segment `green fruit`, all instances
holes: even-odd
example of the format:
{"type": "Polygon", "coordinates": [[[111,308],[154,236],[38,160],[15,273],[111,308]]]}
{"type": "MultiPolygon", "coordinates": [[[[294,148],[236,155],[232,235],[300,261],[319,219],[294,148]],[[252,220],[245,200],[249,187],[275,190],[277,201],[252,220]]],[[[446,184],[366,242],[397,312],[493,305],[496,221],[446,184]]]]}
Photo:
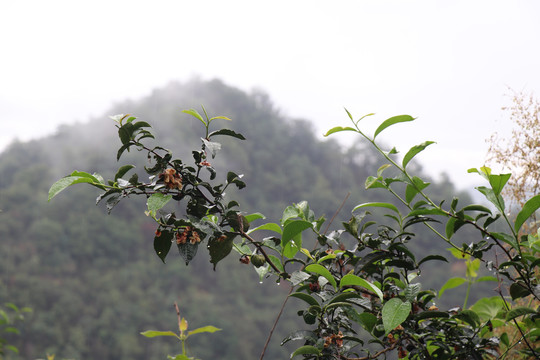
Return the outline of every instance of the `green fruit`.
{"type": "Polygon", "coordinates": [[[259,267],[263,266],[266,262],[266,260],[264,256],[260,254],[256,254],[251,256],[251,262],[255,267],[259,267]]]}

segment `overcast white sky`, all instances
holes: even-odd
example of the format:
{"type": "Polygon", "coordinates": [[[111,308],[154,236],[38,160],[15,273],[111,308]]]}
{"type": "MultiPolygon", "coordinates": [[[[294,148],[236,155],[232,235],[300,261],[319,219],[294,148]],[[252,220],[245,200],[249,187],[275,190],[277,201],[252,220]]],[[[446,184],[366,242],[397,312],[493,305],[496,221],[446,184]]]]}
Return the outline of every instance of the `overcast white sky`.
{"type": "Polygon", "coordinates": [[[218,76],[230,85],[246,90],[257,88],[265,90],[285,115],[313,120],[319,133],[337,125],[348,125],[343,106],[357,116],[373,112],[378,116],[365,121],[369,129],[388,117],[405,113],[418,117],[417,122],[397,125],[381,135],[382,139],[397,146],[403,153],[411,146],[427,140],[437,141],[418,158],[434,176],[445,168],[461,188],[477,182],[475,176],[466,174],[466,169],[483,165],[486,149],[485,140],[493,131],[508,132],[510,125],[500,108],[507,103],[507,88],[537,92],[540,87],[540,2],[536,0],[490,1],[404,1],[346,1],[287,0],[259,1],[158,1],[57,1],[1,0],[0,5],[0,151],[15,139],[26,140],[52,133],[61,124],[103,115],[113,102],[142,97],[173,80],[187,81],[196,75],[207,80],[218,76]]]}

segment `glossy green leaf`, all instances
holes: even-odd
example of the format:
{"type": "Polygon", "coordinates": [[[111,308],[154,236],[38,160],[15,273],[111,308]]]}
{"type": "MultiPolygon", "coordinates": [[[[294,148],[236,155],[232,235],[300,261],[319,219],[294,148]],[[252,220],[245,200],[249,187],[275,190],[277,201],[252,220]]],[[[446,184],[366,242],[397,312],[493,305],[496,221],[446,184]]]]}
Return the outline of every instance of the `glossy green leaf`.
{"type": "Polygon", "coordinates": [[[497,315],[504,307],[504,301],[498,296],[487,298],[482,298],[477,301],[471,308],[483,321],[493,320],[497,315]]]}
{"type": "Polygon", "coordinates": [[[472,204],[474,205],[470,205],[463,207],[462,211],[476,211],[483,212],[491,214],[492,213],[490,209],[484,206],[480,205],[472,204]]]}
{"type": "Polygon", "coordinates": [[[115,176],[114,180],[117,181],[118,179],[123,177],[127,172],[136,167],[133,165],[124,165],[119,168],[115,176]]]}
{"type": "Polygon", "coordinates": [[[488,179],[491,186],[496,196],[500,195],[504,187],[510,178],[512,174],[502,174],[498,175],[489,175],[488,179]]]}
{"type": "Polygon", "coordinates": [[[217,116],[210,118],[210,121],[216,120],[217,119],[221,119],[229,121],[233,121],[231,119],[225,116],[217,116]]]}
{"type": "Polygon", "coordinates": [[[220,135],[224,135],[233,137],[241,140],[245,140],[245,137],[241,134],[228,129],[221,129],[210,133],[208,136],[210,138],[213,136],[220,135]]]}
{"type": "Polygon", "coordinates": [[[158,210],[162,208],[172,199],[172,195],[165,195],[162,193],[157,192],[151,195],[147,200],[147,204],[148,212],[153,215],[155,216],[158,210]]]}
{"type": "Polygon", "coordinates": [[[388,128],[388,127],[398,123],[411,121],[415,120],[414,118],[408,115],[398,115],[400,116],[395,116],[388,119],[383,122],[376,130],[374,134],[373,139],[375,139],[379,133],[381,133],[384,129],[388,128]]]}
{"type": "Polygon", "coordinates": [[[425,182],[420,178],[416,176],[415,175],[412,179],[412,184],[408,184],[406,188],[406,202],[410,204],[411,202],[418,193],[423,190],[428,186],[431,184],[429,182],[425,182]]]}
{"type": "Polygon", "coordinates": [[[466,309],[461,311],[457,314],[453,316],[453,317],[461,320],[469,324],[474,327],[476,327],[481,323],[481,319],[480,318],[476,312],[472,310],[471,310],[466,309]]]}
{"type": "Polygon", "coordinates": [[[235,235],[228,233],[225,239],[219,240],[219,238],[213,238],[209,241],[208,245],[208,249],[210,257],[210,261],[214,266],[214,270],[215,270],[217,263],[229,255],[233,247],[233,243],[235,235]]]}
{"type": "Polygon", "coordinates": [[[406,154],[403,159],[402,163],[402,167],[405,168],[410,161],[419,153],[425,149],[428,146],[435,143],[436,142],[430,141],[426,141],[421,144],[413,146],[406,154]]]}
{"type": "Polygon", "coordinates": [[[368,176],[366,179],[365,184],[365,189],[378,188],[387,188],[381,183],[382,179],[382,178],[372,176],[368,176]]]}
{"type": "Polygon", "coordinates": [[[88,183],[105,191],[105,185],[95,176],[98,174],[91,174],[84,172],[79,171],[75,171],[69,176],[67,176],[55,182],[51,187],[48,194],[48,202],[59,193],[68,187],[75,184],[82,183],[88,183]]]}
{"type": "Polygon", "coordinates": [[[319,303],[315,298],[310,295],[306,293],[300,292],[294,292],[296,293],[292,293],[288,296],[293,297],[294,297],[302,300],[312,306],[315,305],[319,306],[319,303]]]}
{"type": "Polygon", "coordinates": [[[506,314],[505,321],[510,321],[520,316],[530,314],[537,313],[534,309],[526,307],[516,307],[511,310],[506,314]]]}
{"type": "MultiPolygon", "coordinates": [[[[303,231],[313,226],[311,222],[306,221],[302,220],[295,220],[290,222],[289,222],[284,226],[282,236],[281,243],[282,249],[292,240],[303,231]]],[[[301,248],[301,243],[296,245],[301,248]]]]}
{"type": "Polygon", "coordinates": [[[465,283],[466,279],[459,277],[455,277],[447,280],[446,282],[441,288],[438,295],[439,297],[440,298],[446,290],[454,288],[459,286],[465,283]]]}
{"type": "Polygon", "coordinates": [[[345,274],[340,281],[340,288],[347,286],[359,286],[365,288],[374,293],[383,301],[383,293],[378,287],[371,283],[353,274],[345,274]]]}
{"type": "Polygon", "coordinates": [[[304,270],[308,272],[312,272],[320,275],[327,279],[330,284],[337,290],[337,284],[335,279],[328,269],[327,270],[324,266],[317,264],[311,264],[307,266],[304,270]]]}
{"type": "Polygon", "coordinates": [[[206,326],[198,328],[188,332],[188,336],[189,336],[200,333],[213,333],[222,330],[218,328],[210,325],[208,326],[206,326]]]}
{"type": "Polygon", "coordinates": [[[514,228],[515,232],[518,233],[525,221],[535,213],[540,207],[540,194],[533,197],[527,201],[524,205],[522,209],[518,214],[515,221],[514,228]]]}
{"type": "Polygon", "coordinates": [[[493,190],[483,186],[476,187],[476,189],[484,195],[488,201],[490,201],[496,207],[499,212],[504,213],[505,208],[505,204],[503,199],[501,195],[496,195],[493,190]]]}
{"type": "Polygon", "coordinates": [[[345,127],[337,126],[327,131],[324,135],[326,137],[330,135],[338,132],[347,131],[357,131],[357,130],[351,127],[345,127]]]}
{"type": "Polygon", "coordinates": [[[523,282],[515,282],[510,285],[510,287],[509,291],[513,301],[514,300],[520,298],[525,297],[531,294],[529,290],[523,282]]]}
{"type": "Polygon", "coordinates": [[[190,115],[196,118],[200,121],[206,126],[207,126],[207,124],[206,122],[198,112],[198,111],[194,109],[190,109],[188,110],[183,110],[182,112],[190,115]]]}
{"type": "Polygon", "coordinates": [[[428,261],[435,260],[447,262],[449,261],[443,256],[441,255],[429,255],[423,258],[418,262],[418,266],[419,266],[423,263],[428,261]]]}
{"type": "Polygon", "coordinates": [[[380,207],[389,209],[399,214],[399,211],[396,206],[390,203],[378,202],[367,202],[369,203],[364,203],[356,206],[352,211],[353,212],[361,208],[368,207],[380,207]]]}
{"type": "Polygon", "coordinates": [[[164,230],[160,232],[158,237],[157,234],[154,238],[154,249],[158,257],[165,263],[165,259],[170,250],[174,235],[172,231],[164,230]]]}
{"type": "Polygon", "coordinates": [[[245,214],[245,219],[250,223],[256,220],[261,219],[265,219],[265,217],[263,214],[256,212],[258,213],[254,213],[246,215],[245,214]]]}
{"type": "Polygon", "coordinates": [[[283,265],[280,259],[277,257],[273,255],[269,254],[268,257],[270,260],[281,273],[285,272],[283,265]]]}
{"type": "Polygon", "coordinates": [[[389,333],[399,325],[405,321],[411,312],[412,306],[410,302],[404,302],[398,298],[393,298],[384,304],[382,311],[382,317],[383,325],[385,330],[385,334],[389,333]]]}
{"type": "Polygon", "coordinates": [[[313,346],[309,345],[305,345],[295,350],[290,356],[291,359],[296,356],[301,355],[320,355],[321,353],[319,349],[313,346]]]}
{"type": "Polygon", "coordinates": [[[249,230],[248,233],[249,234],[255,231],[260,230],[266,230],[275,232],[279,234],[283,234],[282,233],[281,227],[278,224],[274,223],[267,223],[254,228],[249,230]]]}

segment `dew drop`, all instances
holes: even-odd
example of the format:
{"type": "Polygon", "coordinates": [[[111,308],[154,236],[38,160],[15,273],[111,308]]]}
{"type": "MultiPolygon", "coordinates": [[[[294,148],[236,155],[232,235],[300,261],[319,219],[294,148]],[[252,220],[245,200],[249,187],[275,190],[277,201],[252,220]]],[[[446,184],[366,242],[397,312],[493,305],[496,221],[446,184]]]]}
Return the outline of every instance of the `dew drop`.
{"type": "Polygon", "coordinates": [[[262,279],[260,282],[259,280],[259,284],[263,284],[263,283],[262,279]]]}

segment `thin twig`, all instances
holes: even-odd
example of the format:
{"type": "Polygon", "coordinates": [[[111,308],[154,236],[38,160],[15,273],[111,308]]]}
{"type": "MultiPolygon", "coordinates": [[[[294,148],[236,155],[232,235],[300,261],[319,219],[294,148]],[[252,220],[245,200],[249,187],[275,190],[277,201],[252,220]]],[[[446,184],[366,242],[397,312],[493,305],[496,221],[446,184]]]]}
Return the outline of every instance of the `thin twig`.
{"type": "Polygon", "coordinates": [[[176,311],[178,319],[179,330],[180,328],[181,330],[181,318],[179,308],[177,304],[177,302],[174,303],[174,304],[176,311]]]}
{"type": "Polygon", "coordinates": [[[282,314],[286,304],[289,298],[289,296],[292,292],[294,287],[292,286],[291,285],[289,292],[283,302],[280,310],[276,318],[270,331],[265,344],[263,348],[262,352],[260,356],[260,360],[262,360],[265,354],[265,352],[268,346],[274,331],[280,318],[282,314]]]}
{"type": "Polygon", "coordinates": [[[335,218],[339,213],[345,204],[350,195],[350,192],[348,192],[341,204],[340,206],[334,214],[327,226],[323,234],[327,234],[328,231],[335,218]]]}

